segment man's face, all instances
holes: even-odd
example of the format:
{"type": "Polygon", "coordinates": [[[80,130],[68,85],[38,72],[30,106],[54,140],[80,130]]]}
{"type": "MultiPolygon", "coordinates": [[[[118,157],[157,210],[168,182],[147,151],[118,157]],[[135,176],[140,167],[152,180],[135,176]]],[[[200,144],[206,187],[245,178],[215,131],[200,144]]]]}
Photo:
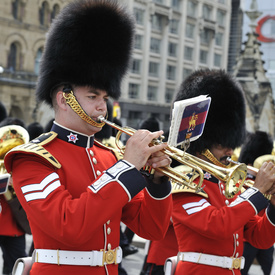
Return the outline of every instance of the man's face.
{"type": "Polygon", "coordinates": [[[215,145],[210,148],[210,151],[215,157],[218,161],[225,165],[227,165],[230,163],[226,160],[227,158],[232,156],[234,152],[232,148],[226,147],[221,146],[223,145],[215,145]]]}
{"type": "MultiPolygon", "coordinates": [[[[90,116],[93,120],[97,121],[98,116],[102,115],[105,116],[107,111],[107,107],[106,103],[108,99],[108,95],[106,91],[95,89],[91,87],[84,87],[76,87],[73,89],[75,97],[81,106],[88,116],[90,116]]],[[[91,135],[101,130],[101,128],[96,127],[89,124],[78,116],[78,115],[71,110],[75,114],[72,114],[73,117],[72,122],[73,124],[71,128],[84,134],[91,135]]]]}

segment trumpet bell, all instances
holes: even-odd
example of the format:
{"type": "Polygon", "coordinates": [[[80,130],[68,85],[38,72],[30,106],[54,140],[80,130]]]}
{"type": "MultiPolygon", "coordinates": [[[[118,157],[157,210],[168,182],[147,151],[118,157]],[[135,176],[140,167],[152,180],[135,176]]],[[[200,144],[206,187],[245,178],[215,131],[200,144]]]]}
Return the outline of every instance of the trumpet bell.
{"type": "Polygon", "coordinates": [[[18,125],[7,125],[9,126],[4,126],[0,128],[0,174],[2,174],[6,173],[6,170],[4,164],[4,158],[7,152],[8,152],[15,147],[23,144],[29,142],[29,135],[26,129],[18,125]]]}
{"type": "Polygon", "coordinates": [[[267,154],[265,155],[263,155],[259,157],[256,159],[255,160],[253,164],[253,168],[254,167],[258,169],[260,169],[260,168],[264,162],[273,162],[271,163],[275,164],[275,155],[267,154]]]}
{"type": "Polygon", "coordinates": [[[243,185],[244,185],[247,173],[247,167],[245,164],[241,163],[241,164],[234,166],[230,168],[225,169],[226,171],[226,178],[225,192],[225,196],[229,199],[233,198],[234,196],[242,190],[243,185]]]}

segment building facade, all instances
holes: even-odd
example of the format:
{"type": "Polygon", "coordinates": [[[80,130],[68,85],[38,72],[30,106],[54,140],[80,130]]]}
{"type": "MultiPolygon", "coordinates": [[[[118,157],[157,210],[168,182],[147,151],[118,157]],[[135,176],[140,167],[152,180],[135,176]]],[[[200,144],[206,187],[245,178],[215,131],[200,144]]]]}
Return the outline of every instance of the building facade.
{"type": "MultiPolygon", "coordinates": [[[[227,62],[229,38],[231,9],[231,0],[119,0],[130,8],[136,20],[136,30],[133,56],[130,69],[122,84],[122,96],[116,104],[120,105],[121,120],[123,124],[137,128],[142,120],[151,115],[157,117],[161,123],[161,127],[165,130],[169,130],[171,102],[182,81],[192,70],[200,68],[227,68],[227,62]]],[[[35,85],[39,69],[39,62],[44,46],[46,33],[52,21],[59,12],[70,0],[0,0],[0,65],[3,69],[0,75],[0,99],[7,108],[9,115],[22,118],[27,124],[35,120],[44,125],[53,117],[53,112],[43,105],[37,105],[35,99],[35,85]]]]}
{"type": "MultiPolygon", "coordinates": [[[[262,54],[262,58],[264,62],[264,68],[266,71],[266,75],[271,83],[273,94],[273,98],[275,101],[275,0],[267,0],[263,1],[257,0],[257,9],[262,14],[257,18],[257,22],[256,33],[259,35],[257,39],[261,45],[260,46],[262,54]]],[[[250,32],[250,26],[251,22],[248,16],[244,14],[243,21],[243,41],[247,40],[248,33],[250,32]]],[[[242,0],[242,9],[246,11],[250,9],[250,6],[253,0],[242,0]]]]}
{"type": "Polygon", "coordinates": [[[35,86],[39,69],[39,64],[45,40],[45,35],[52,21],[55,17],[68,1],[62,0],[55,1],[31,0],[1,0],[0,3],[0,94],[0,100],[7,108],[8,115],[22,119],[27,125],[37,119],[37,114],[38,108],[35,98],[35,86]]]}

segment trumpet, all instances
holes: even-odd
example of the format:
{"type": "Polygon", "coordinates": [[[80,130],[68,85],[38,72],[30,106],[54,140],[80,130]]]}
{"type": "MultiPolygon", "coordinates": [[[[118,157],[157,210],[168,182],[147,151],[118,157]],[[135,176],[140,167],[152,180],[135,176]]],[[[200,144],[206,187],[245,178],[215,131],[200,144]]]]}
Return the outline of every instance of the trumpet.
{"type": "MultiPolygon", "coordinates": [[[[8,125],[0,128],[0,175],[4,175],[8,173],[7,172],[4,163],[4,158],[7,153],[12,149],[15,147],[29,142],[29,135],[26,129],[18,125],[8,125]]],[[[12,185],[10,185],[4,195],[7,201],[11,200],[14,196],[15,198],[15,193],[12,185]]]]}
{"type": "MultiPolygon", "coordinates": [[[[185,186],[192,189],[197,193],[203,190],[202,184],[204,179],[204,170],[220,180],[230,184],[227,184],[228,188],[225,191],[225,196],[232,199],[235,188],[243,185],[247,173],[247,169],[245,164],[240,164],[230,168],[223,168],[203,160],[192,155],[184,151],[174,147],[168,145],[165,149],[162,150],[166,155],[182,164],[186,165],[192,169],[192,173],[187,174],[176,170],[170,167],[166,167],[156,168],[155,170],[162,172],[165,175],[172,181],[185,186]],[[194,179],[198,177],[199,175],[199,179],[198,183],[194,183],[194,179]]],[[[115,139],[117,148],[120,150],[121,154],[124,154],[125,147],[119,147],[119,140],[123,132],[131,137],[136,131],[135,129],[128,127],[121,127],[114,123],[109,121],[102,116],[99,116],[98,119],[102,122],[104,122],[108,125],[118,130],[117,134],[115,139]]],[[[162,143],[162,137],[159,139],[153,139],[150,144],[150,147],[162,143]]]]}
{"type": "MultiPolygon", "coordinates": [[[[247,165],[247,172],[252,175],[256,177],[260,168],[264,162],[271,162],[275,164],[275,156],[270,154],[265,154],[267,155],[263,155],[255,159],[253,166],[247,165]]],[[[245,191],[248,188],[253,187],[254,183],[254,181],[249,179],[246,179],[243,184],[242,186],[236,187],[233,189],[231,186],[232,190],[232,194],[237,194],[237,193],[245,191]]],[[[227,160],[235,165],[239,165],[241,163],[231,160],[229,157],[227,160]]],[[[273,194],[264,194],[265,197],[269,200],[271,199],[272,195],[273,194]]]]}

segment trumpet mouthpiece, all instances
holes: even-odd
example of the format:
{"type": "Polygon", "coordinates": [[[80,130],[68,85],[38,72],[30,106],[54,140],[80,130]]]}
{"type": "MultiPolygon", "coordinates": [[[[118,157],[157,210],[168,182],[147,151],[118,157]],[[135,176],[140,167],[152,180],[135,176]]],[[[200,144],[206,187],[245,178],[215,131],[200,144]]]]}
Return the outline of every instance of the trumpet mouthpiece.
{"type": "Polygon", "coordinates": [[[97,119],[101,122],[103,122],[104,118],[104,116],[100,115],[100,117],[99,115],[97,119]]]}

